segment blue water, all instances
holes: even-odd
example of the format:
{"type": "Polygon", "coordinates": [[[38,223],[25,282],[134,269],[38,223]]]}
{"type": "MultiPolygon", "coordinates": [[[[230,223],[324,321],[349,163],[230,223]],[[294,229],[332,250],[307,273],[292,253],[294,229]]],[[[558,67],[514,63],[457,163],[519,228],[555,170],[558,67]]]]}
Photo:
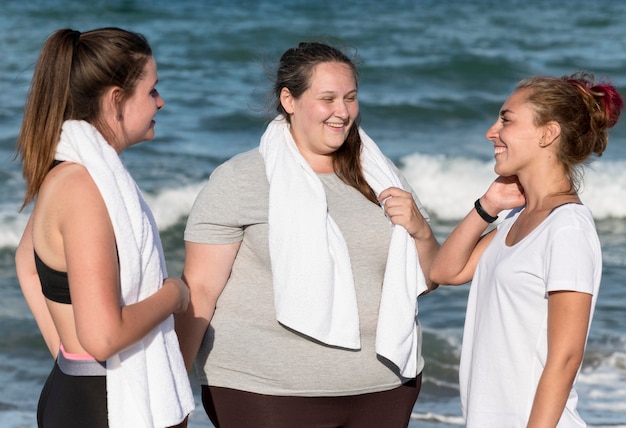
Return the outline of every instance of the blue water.
{"type": "MultiPolygon", "coordinates": [[[[272,81],[266,76],[281,53],[299,41],[319,37],[356,49],[360,58],[360,103],[364,128],[402,169],[433,217],[433,227],[441,241],[494,177],[492,145],[483,137],[516,81],[531,74],[561,75],[584,69],[609,79],[626,95],[626,3],[606,0],[551,2],[537,0],[419,1],[397,0],[356,2],[288,0],[261,1],[131,0],[96,1],[46,0],[3,0],[0,10],[0,279],[0,427],[36,427],[34,414],[39,392],[52,363],[17,285],[12,257],[30,208],[18,214],[24,188],[19,164],[14,160],[14,146],[33,67],[42,43],[51,32],[64,26],[84,30],[113,24],[144,33],[153,46],[159,69],[159,89],[167,104],[157,117],[156,140],[127,149],[124,160],[146,194],[160,225],[170,274],[180,274],[184,255],[182,237],[185,219],[197,192],[215,166],[235,154],[256,146],[267,116],[266,99],[272,81]]],[[[626,117],[612,132],[608,150],[587,173],[582,198],[594,211],[603,248],[604,272],[600,297],[579,382],[580,412],[592,427],[626,427],[626,280],[626,117]]],[[[448,428],[463,426],[458,397],[458,363],[467,287],[442,288],[420,300],[420,317],[425,329],[424,352],[427,361],[423,390],[415,407],[411,427],[448,428]]],[[[198,402],[198,408],[191,416],[190,427],[211,427],[198,402]]]]}

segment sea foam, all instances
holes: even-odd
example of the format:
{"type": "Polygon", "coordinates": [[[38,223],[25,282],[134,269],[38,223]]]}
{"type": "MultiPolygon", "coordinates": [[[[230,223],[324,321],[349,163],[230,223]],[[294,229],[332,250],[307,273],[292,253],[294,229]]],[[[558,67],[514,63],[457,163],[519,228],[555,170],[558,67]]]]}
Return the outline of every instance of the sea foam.
{"type": "MultiPolygon", "coordinates": [[[[436,156],[415,153],[401,159],[401,170],[430,214],[439,219],[449,221],[457,221],[463,218],[473,206],[473,202],[485,192],[491,183],[497,176],[493,170],[494,160],[484,161],[473,158],[436,156]]],[[[583,182],[579,193],[583,202],[591,208],[595,219],[616,218],[626,218],[626,161],[615,161],[598,159],[585,170],[583,182]]]]}
{"type": "MultiPolygon", "coordinates": [[[[496,176],[493,170],[494,162],[462,157],[449,157],[414,153],[401,159],[399,167],[432,217],[444,221],[460,221],[472,207],[474,200],[482,195],[496,176]]],[[[626,218],[626,161],[597,160],[586,170],[580,192],[581,198],[591,209],[595,219],[618,218],[626,218]]],[[[199,191],[205,183],[201,182],[178,187],[170,187],[145,195],[146,199],[154,214],[160,230],[164,230],[172,226],[187,216],[199,191]]],[[[0,248],[17,246],[28,217],[29,209],[19,214],[17,205],[3,204],[0,208],[0,248]]]]}

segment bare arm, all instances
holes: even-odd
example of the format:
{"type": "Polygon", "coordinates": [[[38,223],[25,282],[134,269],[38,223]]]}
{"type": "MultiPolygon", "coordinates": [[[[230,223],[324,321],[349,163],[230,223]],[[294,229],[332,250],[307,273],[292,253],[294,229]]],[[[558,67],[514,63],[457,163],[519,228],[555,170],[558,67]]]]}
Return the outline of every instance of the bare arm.
{"type": "Polygon", "coordinates": [[[548,303],[548,354],[546,364],[538,384],[527,428],[555,427],[562,414],[577,372],[583,359],[591,308],[592,298],[591,294],[569,291],[549,292],[548,303]]]}
{"type": "Polygon", "coordinates": [[[439,252],[433,263],[430,273],[432,280],[440,284],[453,285],[463,284],[471,280],[481,255],[493,238],[494,230],[484,236],[482,235],[489,224],[480,217],[476,211],[472,210],[467,215],[457,226],[443,243],[439,252]]]}
{"type": "Polygon", "coordinates": [[[74,165],[60,181],[65,188],[66,192],[56,192],[55,196],[59,203],[54,213],[62,241],[71,294],[76,336],[83,349],[101,362],[140,340],[175,311],[184,311],[188,303],[188,291],[186,286],[179,278],[167,278],[160,289],[141,302],[120,307],[120,289],[116,242],[108,211],[95,184],[84,168],[74,165]]]}
{"type": "Polygon", "coordinates": [[[20,286],[26,301],[30,309],[48,348],[53,357],[56,358],[60,344],[60,339],[52,318],[47,306],[46,301],[41,289],[41,284],[36,269],[34,261],[34,252],[32,238],[32,217],[30,217],[20,242],[16,251],[15,260],[17,274],[20,286]]]}
{"type": "MultiPolygon", "coordinates": [[[[453,231],[443,244],[431,268],[430,274],[432,280],[440,284],[457,285],[463,284],[471,280],[481,255],[493,238],[494,231],[482,236],[489,224],[478,214],[476,210],[472,209],[453,231]]],[[[524,205],[525,198],[516,177],[498,177],[491,185],[485,194],[480,199],[482,207],[489,215],[496,216],[503,210],[515,208],[524,205]]]]}
{"type": "Polygon", "coordinates": [[[214,245],[185,242],[186,253],[183,274],[183,278],[189,287],[191,295],[190,305],[187,311],[176,315],[176,330],[179,338],[180,346],[187,369],[190,370],[208,326],[213,316],[217,301],[225,286],[230,275],[233,264],[241,243],[214,245]]]}
{"type": "Polygon", "coordinates": [[[379,199],[384,202],[384,207],[385,211],[392,223],[404,227],[414,240],[418,254],[420,265],[426,279],[429,290],[435,289],[438,285],[430,280],[430,271],[432,263],[436,256],[439,249],[439,244],[436,239],[430,226],[419,210],[411,193],[398,188],[391,188],[385,190],[379,195],[379,199]]]}

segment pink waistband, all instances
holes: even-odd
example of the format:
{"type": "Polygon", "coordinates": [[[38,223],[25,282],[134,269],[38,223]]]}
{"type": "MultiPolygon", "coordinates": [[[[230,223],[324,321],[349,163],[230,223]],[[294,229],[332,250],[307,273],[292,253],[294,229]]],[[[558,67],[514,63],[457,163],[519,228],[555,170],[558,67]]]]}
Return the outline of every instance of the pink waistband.
{"type": "Polygon", "coordinates": [[[86,353],[79,354],[73,353],[68,353],[64,348],[63,344],[61,342],[60,346],[60,350],[65,358],[69,360],[95,360],[95,358],[90,355],[86,353]]]}

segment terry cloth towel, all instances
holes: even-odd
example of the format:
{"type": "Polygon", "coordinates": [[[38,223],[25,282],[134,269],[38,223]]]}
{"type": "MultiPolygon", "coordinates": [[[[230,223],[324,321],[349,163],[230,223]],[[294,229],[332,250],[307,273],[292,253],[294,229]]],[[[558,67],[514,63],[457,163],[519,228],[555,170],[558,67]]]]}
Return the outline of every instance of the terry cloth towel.
{"type": "MultiPolygon", "coordinates": [[[[113,225],[119,257],[121,289],[121,306],[128,305],[143,300],[158,290],[167,276],[160,238],[153,216],[139,189],[117,154],[95,127],[84,121],[64,121],[55,159],[74,162],[85,166],[98,188],[106,205],[113,225]]],[[[160,428],[178,424],[194,409],[195,403],[175,332],[172,315],[140,341],[106,360],[107,395],[109,426],[113,428],[160,428]]]]}
{"type": "MultiPolygon", "coordinates": [[[[277,319],[281,324],[329,345],[353,349],[360,349],[359,321],[356,295],[347,246],[340,231],[328,212],[324,187],[316,174],[299,152],[290,132],[289,125],[282,116],[278,116],[269,125],[261,138],[259,149],[264,159],[269,186],[269,242],[277,319]]],[[[417,376],[417,296],[428,288],[419,263],[414,241],[403,227],[390,223],[392,233],[384,281],[377,329],[376,350],[378,354],[395,364],[403,377],[411,378],[417,376]]],[[[402,187],[401,182],[390,162],[363,130],[359,129],[363,145],[361,160],[365,178],[377,195],[389,187],[402,187]]]]}

